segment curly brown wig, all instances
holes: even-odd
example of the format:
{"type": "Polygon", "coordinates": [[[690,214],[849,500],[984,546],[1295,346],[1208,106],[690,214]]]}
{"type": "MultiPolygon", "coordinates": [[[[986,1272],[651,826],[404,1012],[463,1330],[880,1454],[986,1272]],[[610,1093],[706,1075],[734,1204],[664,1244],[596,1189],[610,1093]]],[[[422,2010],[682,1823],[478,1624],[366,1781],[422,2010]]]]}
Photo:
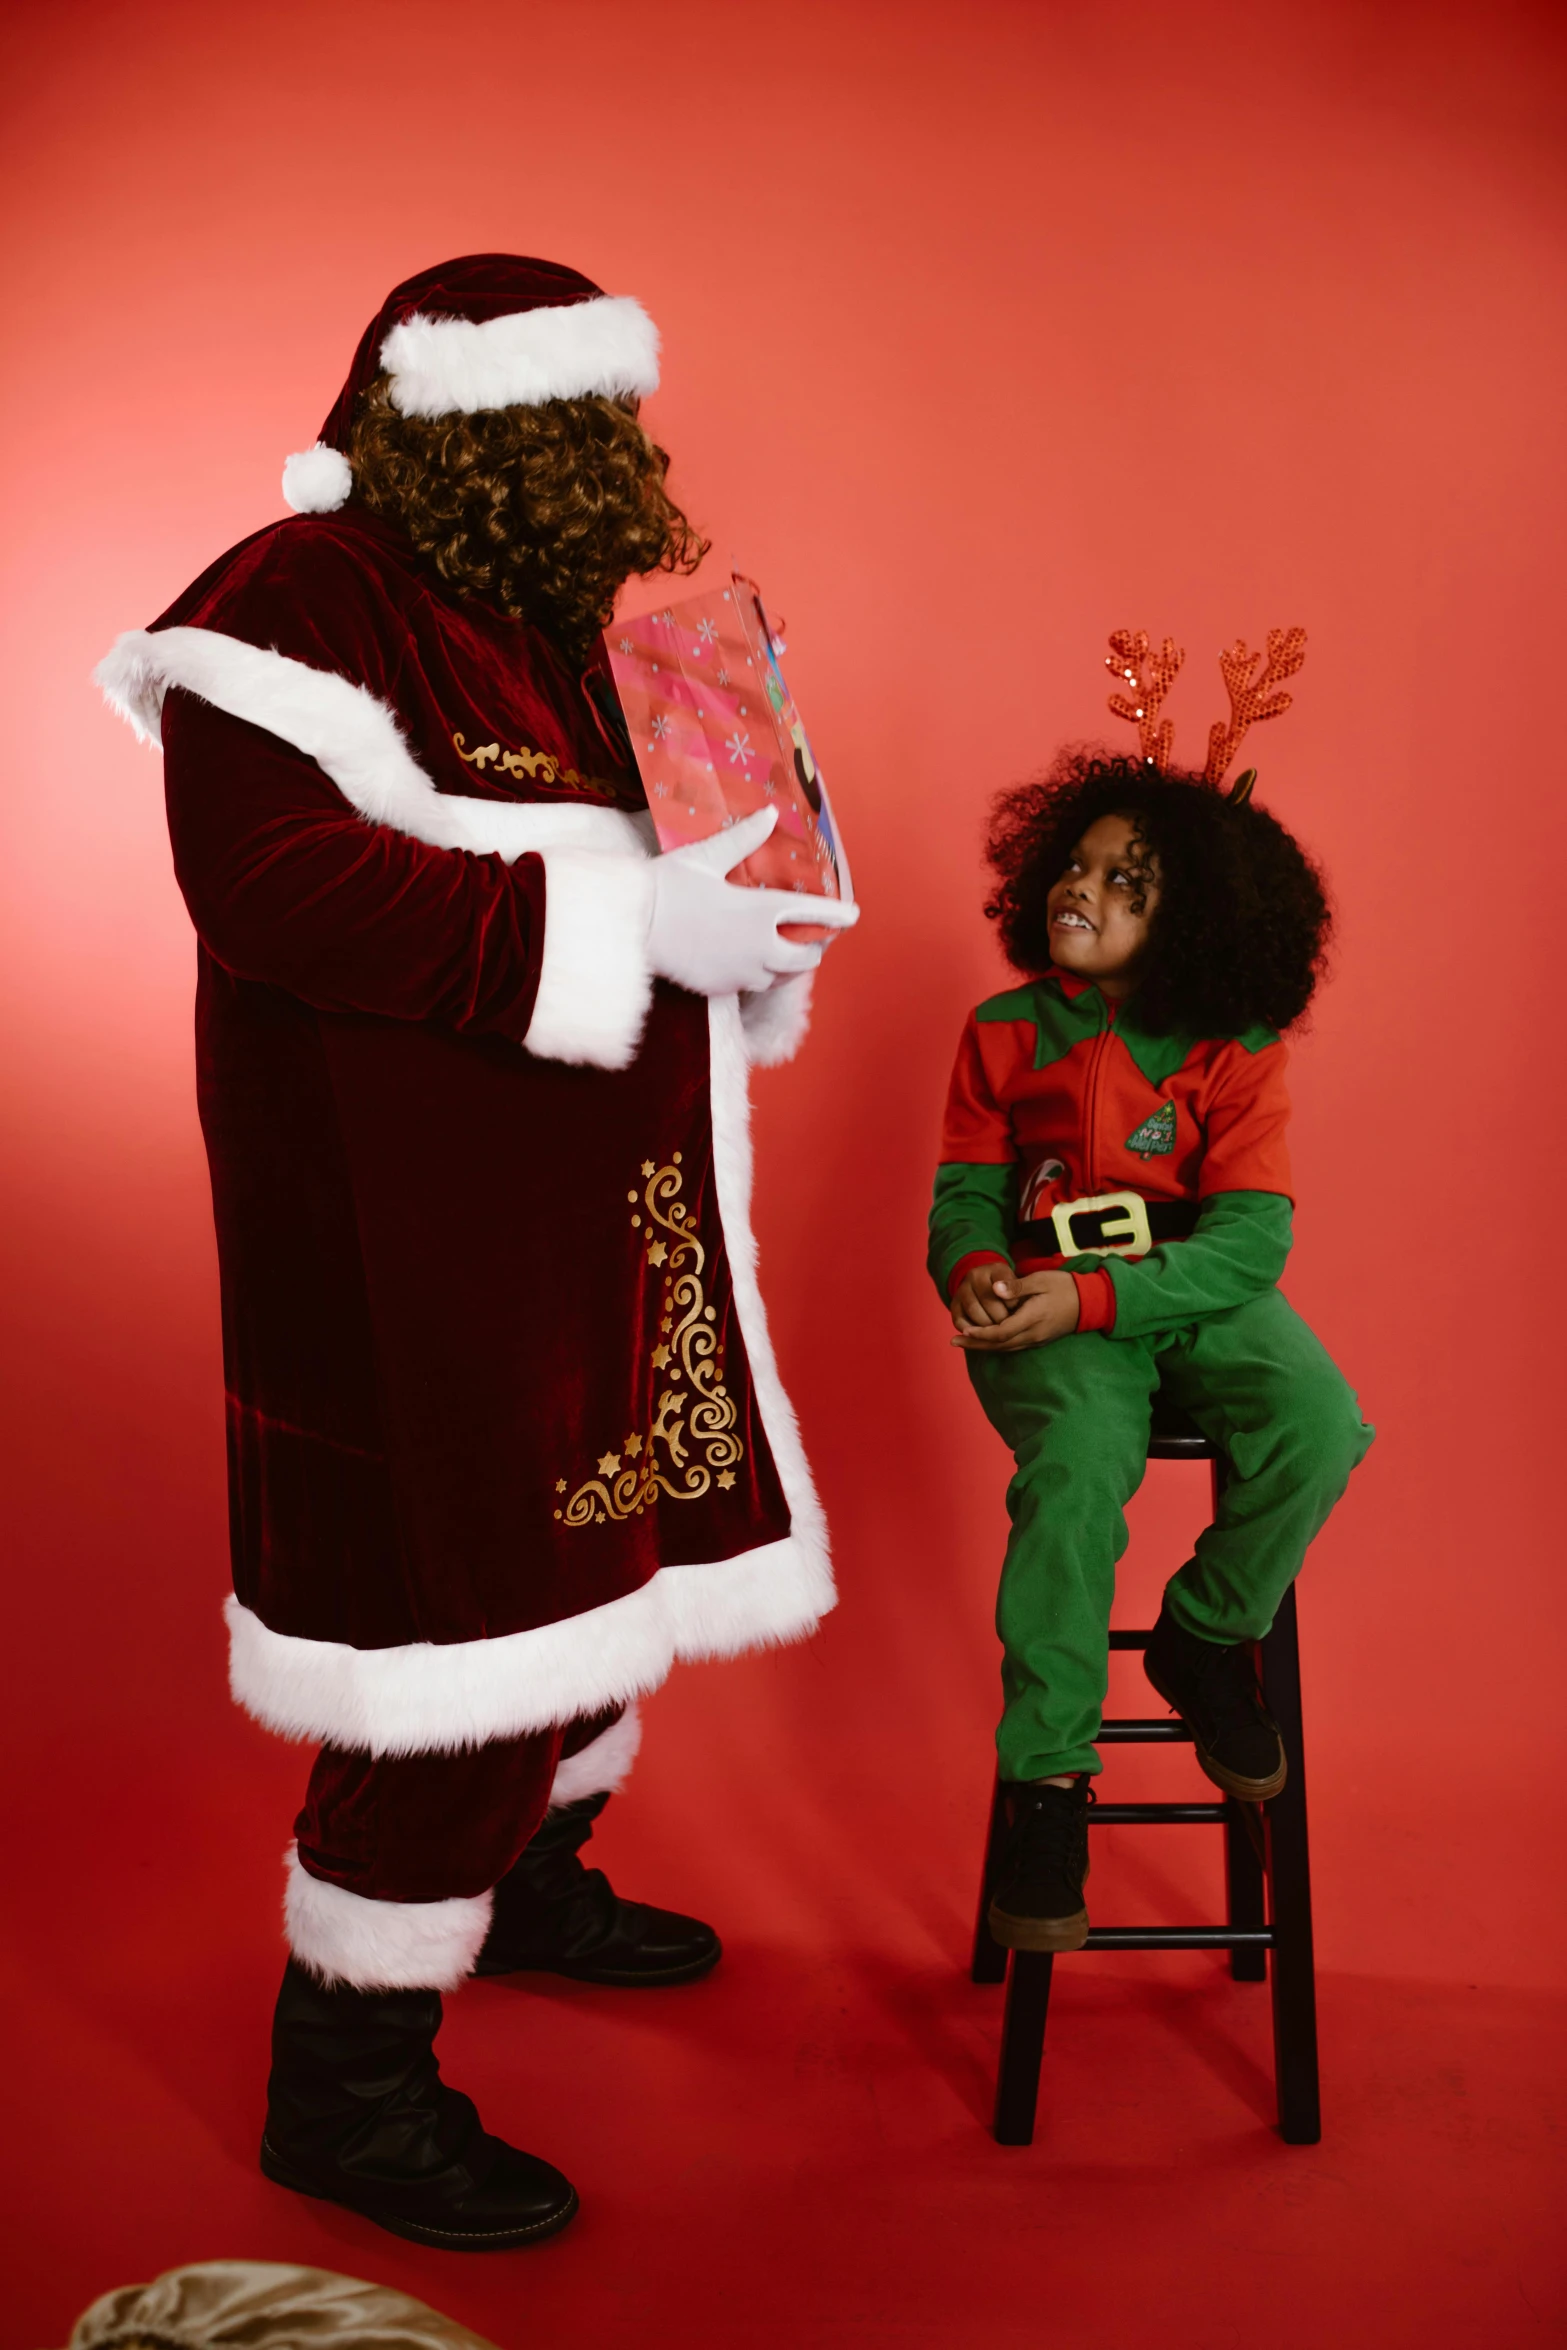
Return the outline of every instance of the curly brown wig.
{"type": "Polygon", "coordinates": [[[1141,860],[1157,861],[1159,892],[1150,925],[1145,961],[1134,998],[1138,1020],[1151,1030],[1214,1037],[1239,1035],[1258,1023],[1283,1032],[1303,1017],[1324,969],[1332,918],[1321,874],[1287,829],[1253,801],[1235,804],[1192,774],[1155,771],[1132,758],[1090,748],[1065,751],[1043,779],[1003,791],[993,805],[986,855],[998,880],[984,912],[997,923],[1007,957],[1019,970],[1036,975],[1052,963],[1046,901],[1074,846],[1100,817],[1115,814],[1130,821],[1141,860]]]}
{"type": "Polygon", "coordinates": [[[461,596],[483,599],[509,617],[539,624],[575,661],[585,660],[595,637],[611,618],[617,590],[632,573],[694,571],[708,548],[664,488],[669,461],[624,402],[597,396],[435,418],[405,417],[395,409],[384,373],[367,390],[352,429],[349,454],[357,499],[407,530],[418,549],[461,596]]]}

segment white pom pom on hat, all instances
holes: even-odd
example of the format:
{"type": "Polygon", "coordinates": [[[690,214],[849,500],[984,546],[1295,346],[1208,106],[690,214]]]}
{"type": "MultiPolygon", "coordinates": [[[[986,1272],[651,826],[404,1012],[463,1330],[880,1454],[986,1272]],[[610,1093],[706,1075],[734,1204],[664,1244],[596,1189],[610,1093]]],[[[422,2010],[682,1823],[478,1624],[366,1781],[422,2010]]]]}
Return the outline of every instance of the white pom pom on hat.
{"type": "Polygon", "coordinates": [[[285,501],[294,512],[304,514],[338,511],[346,502],[352,489],[352,471],[347,457],[319,441],[311,449],[291,454],[285,461],[282,476],[282,490],[285,501]]]}

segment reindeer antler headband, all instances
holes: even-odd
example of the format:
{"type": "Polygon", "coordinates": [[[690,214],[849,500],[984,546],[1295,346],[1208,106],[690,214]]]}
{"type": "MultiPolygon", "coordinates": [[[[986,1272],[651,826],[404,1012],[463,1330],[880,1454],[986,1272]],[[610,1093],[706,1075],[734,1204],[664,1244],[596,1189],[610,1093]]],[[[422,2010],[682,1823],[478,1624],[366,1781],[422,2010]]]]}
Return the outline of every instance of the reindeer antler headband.
{"type": "MultiPolygon", "coordinates": [[[[1212,725],[1203,781],[1217,791],[1249,727],[1283,714],[1294,698],[1278,688],[1301,668],[1305,659],[1306,631],[1300,626],[1267,632],[1265,665],[1258,677],[1253,674],[1264,655],[1250,650],[1242,639],[1218,657],[1230,704],[1230,720],[1212,725]]],[[[1130,692],[1113,692],[1107,704],[1114,715],[1137,725],[1144,762],[1162,770],[1169,766],[1173,744],[1173,724],[1158,714],[1186,656],[1168,636],[1154,653],[1146,631],[1113,631],[1106,666],[1127,682],[1130,692]]],[[[1247,799],[1256,780],[1256,769],[1246,769],[1226,795],[1237,804],[1247,799]]]]}

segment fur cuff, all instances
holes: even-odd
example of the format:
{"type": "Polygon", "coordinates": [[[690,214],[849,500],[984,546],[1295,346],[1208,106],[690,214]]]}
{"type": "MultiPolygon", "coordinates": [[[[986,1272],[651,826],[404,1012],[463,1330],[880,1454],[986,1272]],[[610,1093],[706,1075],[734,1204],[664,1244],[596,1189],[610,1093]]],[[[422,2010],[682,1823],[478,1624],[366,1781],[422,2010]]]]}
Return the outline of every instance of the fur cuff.
{"type": "Polygon", "coordinates": [[[644,861],[566,850],[544,853],[546,884],[543,960],[534,1012],[524,1043],[537,1056],[617,1070],[628,1066],[637,1053],[651,1000],[652,980],[646,945],[652,902],[652,876],[644,861]]]}
{"type": "Polygon", "coordinates": [[[295,1960],[326,1984],[342,1983],[366,1990],[417,1989],[449,1992],[469,1975],[490,1926],[492,1893],[428,1902],[402,1903],[367,1899],[308,1874],[291,1845],[286,1855],[285,1932],[295,1960]]]}
{"type": "Polygon", "coordinates": [[[809,1029],[815,974],[812,970],[783,981],[766,991],[741,997],[740,1002],[747,1060],[754,1066],[775,1066],[793,1059],[809,1029]]]}
{"type": "Polygon", "coordinates": [[[641,1744],[642,1730],[639,1707],[635,1703],[629,1704],[618,1719],[582,1750],[560,1760],[548,1798],[551,1809],[597,1794],[618,1792],[630,1772],[641,1744]]]}
{"type": "Polygon", "coordinates": [[[381,346],[380,361],[390,377],[391,403],[405,416],[436,417],[593,396],[647,396],[658,388],[658,331],[640,303],[631,297],[602,295],[582,302],[507,314],[482,323],[416,314],[392,329],[381,346]]]}

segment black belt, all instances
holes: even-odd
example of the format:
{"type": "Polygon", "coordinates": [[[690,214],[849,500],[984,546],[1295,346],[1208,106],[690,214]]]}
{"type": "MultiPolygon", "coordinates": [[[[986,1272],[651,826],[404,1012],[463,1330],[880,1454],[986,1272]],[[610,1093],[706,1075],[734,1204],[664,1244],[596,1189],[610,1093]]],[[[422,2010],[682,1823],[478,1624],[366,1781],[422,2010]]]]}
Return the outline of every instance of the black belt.
{"type": "MultiPolygon", "coordinates": [[[[1104,1245],[1107,1229],[1112,1240],[1124,1237],[1125,1211],[1080,1209],[1072,1213],[1070,1221],[1074,1250],[1062,1250],[1053,1220],[1046,1218],[1019,1223],[1016,1228],[1017,1253],[1030,1261],[1089,1251],[1104,1245]]],[[[1144,1203],[1153,1244],[1188,1237],[1196,1227],[1199,1211],[1198,1203],[1158,1201],[1144,1203]]]]}

